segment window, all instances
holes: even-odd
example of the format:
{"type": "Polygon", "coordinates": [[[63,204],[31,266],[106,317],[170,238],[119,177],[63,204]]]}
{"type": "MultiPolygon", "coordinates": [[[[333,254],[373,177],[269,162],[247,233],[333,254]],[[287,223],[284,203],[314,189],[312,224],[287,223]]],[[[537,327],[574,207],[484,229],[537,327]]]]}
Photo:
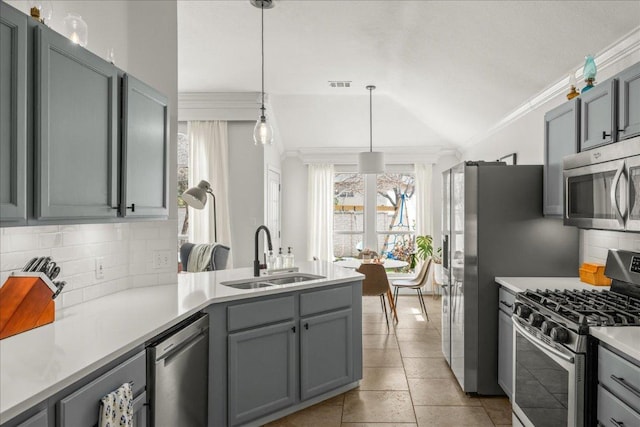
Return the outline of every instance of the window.
{"type": "Polygon", "coordinates": [[[416,217],[415,190],[415,174],[407,172],[396,171],[378,175],[361,175],[356,173],[340,172],[335,174],[334,185],[334,254],[335,258],[350,257],[357,257],[362,250],[368,248],[383,257],[407,262],[410,266],[395,270],[399,272],[409,272],[414,245],[416,217]]]}
{"type": "MultiPolygon", "coordinates": [[[[177,178],[177,189],[178,221],[178,249],[184,243],[188,242],[189,213],[186,203],[182,200],[181,196],[189,187],[188,179],[189,177],[189,139],[185,133],[178,133],[177,178]]],[[[186,128],[186,122],[184,127],[186,128]]]]}

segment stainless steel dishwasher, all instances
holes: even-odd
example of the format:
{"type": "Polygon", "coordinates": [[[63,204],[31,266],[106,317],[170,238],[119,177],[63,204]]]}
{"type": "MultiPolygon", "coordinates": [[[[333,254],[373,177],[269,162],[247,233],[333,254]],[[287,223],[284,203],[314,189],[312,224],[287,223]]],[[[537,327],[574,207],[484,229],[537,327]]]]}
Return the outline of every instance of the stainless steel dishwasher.
{"type": "Polygon", "coordinates": [[[179,324],[152,342],[147,348],[147,369],[151,426],[162,427],[188,426],[193,427],[207,426],[208,410],[208,374],[209,314],[201,313],[179,324]]]}

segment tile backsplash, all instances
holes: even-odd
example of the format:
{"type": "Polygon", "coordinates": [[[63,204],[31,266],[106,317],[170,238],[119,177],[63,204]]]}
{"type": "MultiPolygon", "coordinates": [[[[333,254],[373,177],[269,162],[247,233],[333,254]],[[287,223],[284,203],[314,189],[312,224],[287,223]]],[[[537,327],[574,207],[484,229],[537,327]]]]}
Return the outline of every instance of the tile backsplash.
{"type": "Polygon", "coordinates": [[[26,262],[33,257],[50,256],[61,268],[60,276],[55,280],[65,280],[67,284],[61,295],[56,301],[56,310],[86,301],[134,287],[159,285],[175,283],[177,271],[177,249],[176,220],[104,224],[60,225],[0,228],[0,286],[13,271],[20,271],[26,262]],[[155,268],[153,258],[159,251],[172,254],[168,266],[155,268]],[[96,257],[103,257],[104,277],[96,280],[96,257]]]}
{"type": "Polygon", "coordinates": [[[580,262],[592,262],[605,264],[607,255],[608,249],[620,249],[640,252],[640,233],[631,233],[597,230],[580,230],[581,249],[580,262]]]}

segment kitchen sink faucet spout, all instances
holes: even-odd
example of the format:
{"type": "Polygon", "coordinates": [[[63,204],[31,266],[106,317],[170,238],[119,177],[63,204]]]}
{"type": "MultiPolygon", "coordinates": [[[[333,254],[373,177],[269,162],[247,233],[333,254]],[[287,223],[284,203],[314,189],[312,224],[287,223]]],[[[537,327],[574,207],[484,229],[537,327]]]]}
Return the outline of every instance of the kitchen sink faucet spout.
{"type": "Polygon", "coordinates": [[[268,249],[269,251],[273,250],[272,245],[271,237],[269,229],[264,225],[260,225],[257,229],[255,233],[255,246],[254,269],[254,277],[259,277],[260,273],[260,264],[258,248],[260,230],[264,230],[266,234],[268,249]]]}

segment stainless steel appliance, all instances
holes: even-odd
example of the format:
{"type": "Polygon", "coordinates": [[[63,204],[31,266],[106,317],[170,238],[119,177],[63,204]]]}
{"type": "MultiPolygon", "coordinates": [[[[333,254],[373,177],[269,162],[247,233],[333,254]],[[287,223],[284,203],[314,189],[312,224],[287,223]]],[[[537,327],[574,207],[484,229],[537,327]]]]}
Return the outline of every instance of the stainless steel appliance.
{"type": "Polygon", "coordinates": [[[631,252],[610,250],[607,262],[606,275],[614,280],[610,290],[555,291],[543,290],[528,290],[517,295],[512,319],[514,326],[514,383],[512,401],[513,411],[524,426],[547,427],[596,425],[595,396],[597,380],[596,365],[597,341],[588,335],[590,326],[640,326],[640,254],[631,252]]]}
{"type": "Polygon", "coordinates": [[[498,289],[494,280],[496,276],[574,276],[578,268],[578,229],[563,226],[562,220],[544,218],[542,214],[543,167],[538,165],[507,166],[503,163],[465,162],[445,172],[443,178],[443,271],[446,276],[442,301],[442,351],[464,392],[489,395],[504,394],[497,381],[498,337],[498,289]]]}
{"type": "Polygon", "coordinates": [[[590,228],[616,230],[640,231],[640,136],[627,140],[568,156],[564,160],[564,192],[565,196],[564,223],[582,228],[590,228]]]}
{"type": "Polygon", "coordinates": [[[181,323],[150,344],[147,349],[147,365],[148,385],[150,392],[151,426],[161,427],[188,426],[196,427],[208,425],[208,376],[209,318],[208,314],[201,313],[181,323]]]}

